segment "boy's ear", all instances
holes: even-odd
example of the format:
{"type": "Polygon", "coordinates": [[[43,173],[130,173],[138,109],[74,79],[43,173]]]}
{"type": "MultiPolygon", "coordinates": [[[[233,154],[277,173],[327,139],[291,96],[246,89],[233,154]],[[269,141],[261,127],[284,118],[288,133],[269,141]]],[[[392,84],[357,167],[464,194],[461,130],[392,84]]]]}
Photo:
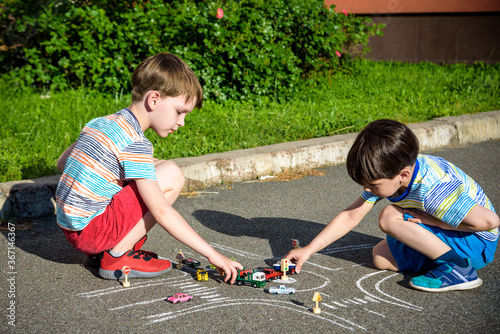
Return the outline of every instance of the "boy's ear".
{"type": "Polygon", "coordinates": [[[401,181],[404,182],[409,182],[407,181],[411,180],[412,174],[412,168],[409,166],[408,166],[404,168],[403,169],[400,173],[401,181]]]}
{"type": "Polygon", "coordinates": [[[157,103],[158,103],[161,96],[159,92],[154,90],[147,94],[146,101],[146,105],[148,109],[148,110],[152,111],[156,109],[157,103]]]}

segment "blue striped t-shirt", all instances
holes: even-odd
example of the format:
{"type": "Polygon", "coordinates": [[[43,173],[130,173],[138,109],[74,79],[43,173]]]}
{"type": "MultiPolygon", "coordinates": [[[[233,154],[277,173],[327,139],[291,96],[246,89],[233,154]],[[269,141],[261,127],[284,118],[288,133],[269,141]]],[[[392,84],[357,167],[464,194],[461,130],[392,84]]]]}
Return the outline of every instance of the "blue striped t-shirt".
{"type": "Polygon", "coordinates": [[[83,129],[75,146],[67,160],[64,171],[59,181],[56,193],[57,211],[57,219],[58,225],[65,229],[79,231],[86,227],[94,217],[102,214],[114,195],[122,189],[126,181],[140,178],[156,180],[156,174],[153,159],[153,147],[151,143],[145,136],[138,121],[130,110],[124,108],[117,113],[91,120],[83,129]]]}
{"type": "MultiPolygon", "coordinates": [[[[418,209],[428,213],[455,228],[459,225],[475,205],[480,205],[494,212],[494,207],[480,186],[474,180],[453,164],[441,158],[428,155],[419,155],[416,164],[411,181],[405,193],[396,198],[386,198],[390,201],[403,208],[407,208],[418,209]]],[[[498,228],[489,231],[473,232],[477,235],[487,240],[494,241],[498,239],[498,228]]],[[[381,199],[370,192],[364,191],[361,196],[366,202],[374,203],[381,199]]]]}

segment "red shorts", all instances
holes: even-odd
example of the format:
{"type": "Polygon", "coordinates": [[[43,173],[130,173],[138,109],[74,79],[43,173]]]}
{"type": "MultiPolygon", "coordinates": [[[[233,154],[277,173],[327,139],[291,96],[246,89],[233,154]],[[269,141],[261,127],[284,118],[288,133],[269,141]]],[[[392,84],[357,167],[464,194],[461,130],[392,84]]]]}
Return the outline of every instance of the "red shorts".
{"type": "Polygon", "coordinates": [[[102,214],[96,217],[81,231],[71,231],[63,229],[67,239],[76,249],[89,255],[98,254],[104,251],[112,248],[127,235],[130,231],[148,211],[147,207],[139,194],[136,184],[133,180],[121,190],[113,196],[111,201],[102,214]]]}

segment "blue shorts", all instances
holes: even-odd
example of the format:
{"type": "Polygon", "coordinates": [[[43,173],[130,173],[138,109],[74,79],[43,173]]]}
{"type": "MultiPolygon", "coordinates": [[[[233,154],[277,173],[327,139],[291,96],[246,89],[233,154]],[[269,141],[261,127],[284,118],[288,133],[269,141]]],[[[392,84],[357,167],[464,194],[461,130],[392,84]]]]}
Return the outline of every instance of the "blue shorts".
{"type": "MultiPolygon", "coordinates": [[[[457,252],[462,258],[470,258],[473,266],[477,271],[493,261],[495,251],[497,246],[498,240],[494,241],[489,241],[478,236],[472,233],[464,232],[453,230],[446,230],[433,226],[419,224],[437,236],[451,248],[457,252]]],[[[431,270],[434,266],[434,261],[417,251],[399,241],[391,236],[387,236],[387,241],[392,254],[398,265],[399,271],[406,272],[417,272],[431,270]]]]}

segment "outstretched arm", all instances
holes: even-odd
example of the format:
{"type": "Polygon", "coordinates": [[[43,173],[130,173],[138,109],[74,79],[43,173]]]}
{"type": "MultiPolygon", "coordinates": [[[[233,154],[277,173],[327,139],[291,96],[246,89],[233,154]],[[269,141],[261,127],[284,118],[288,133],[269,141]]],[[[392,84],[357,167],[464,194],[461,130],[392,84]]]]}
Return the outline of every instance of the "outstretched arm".
{"type": "Polygon", "coordinates": [[[241,264],[231,260],[216,251],[202,238],[196,232],[172,206],[167,201],[157,181],[144,179],[137,179],[136,182],[138,190],[153,217],[159,225],[175,238],[186,245],[207,258],[211,263],[217,267],[220,274],[224,273],[226,282],[231,278],[231,284],[235,282],[237,275],[237,269],[243,269],[241,264]]]}
{"type": "Polygon", "coordinates": [[[292,250],[284,257],[297,263],[296,270],[299,273],[304,262],[314,254],[346,234],[356,226],[372,208],[373,204],[365,202],[361,197],[347,208],[341,212],[305,247],[292,250]]]}

